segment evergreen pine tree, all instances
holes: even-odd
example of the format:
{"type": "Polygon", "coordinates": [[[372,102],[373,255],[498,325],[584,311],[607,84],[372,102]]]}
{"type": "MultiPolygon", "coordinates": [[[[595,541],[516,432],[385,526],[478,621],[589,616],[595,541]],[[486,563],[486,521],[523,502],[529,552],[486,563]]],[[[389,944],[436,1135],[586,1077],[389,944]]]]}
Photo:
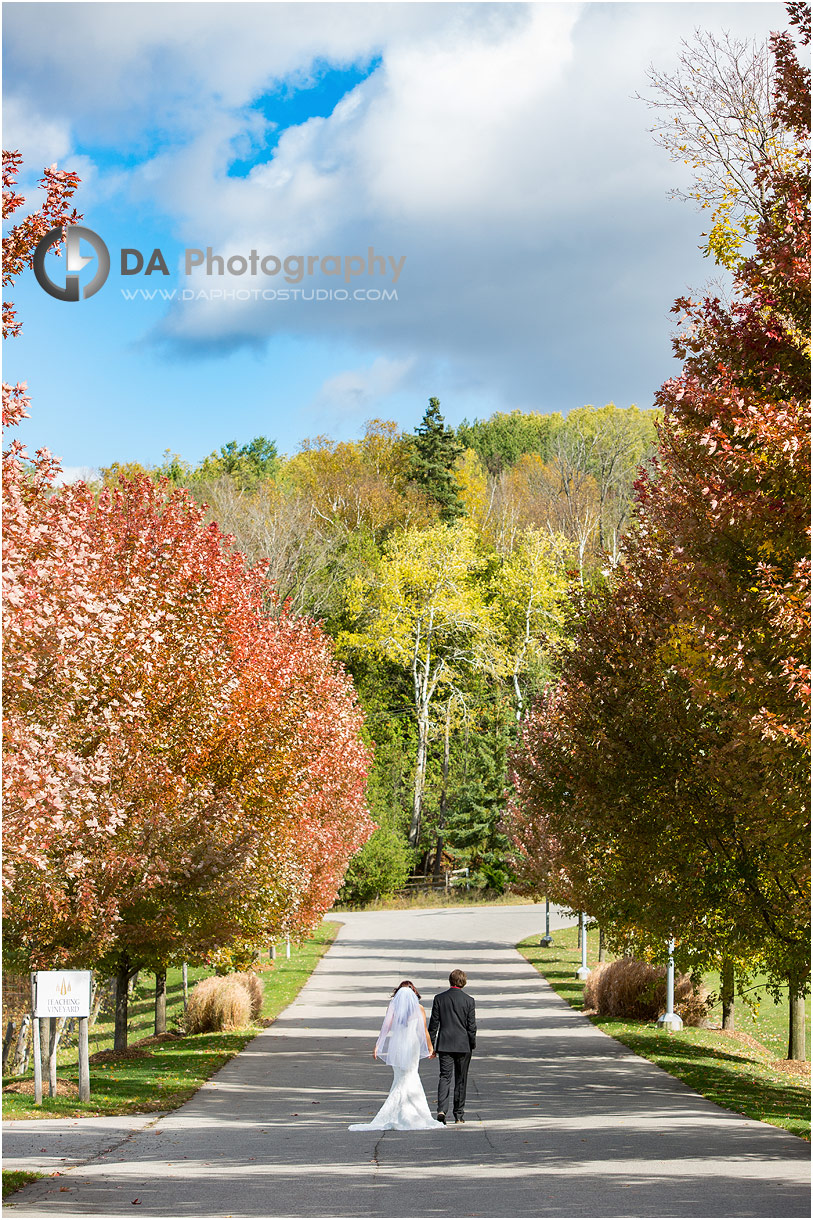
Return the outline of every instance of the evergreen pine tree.
{"type": "Polygon", "coordinates": [[[412,459],[413,480],[426,491],[428,495],[440,505],[442,521],[451,522],[464,515],[465,509],[460,497],[454,471],[455,464],[462,451],[462,447],[453,430],[446,425],[440,410],[439,400],[433,396],[430,401],[421,424],[416,430],[412,459]]]}
{"type": "Polygon", "coordinates": [[[478,731],[473,734],[468,745],[465,776],[457,787],[453,800],[453,810],[447,818],[446,840],[458,867],[469,867],[471,884],[501,893],[514,878],[508,861],[512,845],[499,826],[505,810],[505,793],[507,758],[509,739],[508,717],[503,707],[498,707],[484,717],[478,731]]]}

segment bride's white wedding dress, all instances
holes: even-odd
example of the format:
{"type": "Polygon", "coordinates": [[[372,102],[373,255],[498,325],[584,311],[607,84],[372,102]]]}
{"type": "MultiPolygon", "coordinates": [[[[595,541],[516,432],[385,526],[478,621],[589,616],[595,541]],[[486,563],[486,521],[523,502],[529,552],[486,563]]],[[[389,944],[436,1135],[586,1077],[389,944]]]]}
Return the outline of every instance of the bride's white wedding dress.
{"type": "Polygon", "coordinates": [[[413,990],[401,987],[390,1002],[376,1047],[376,1056],[393,1067],[393,1081],[386,1100],[370,1123],[354,1124],[348,1128],[352,1131],[391,1130],[415,1131],[440,1128],[444,1125],[432,1118],[418,1070],[419,1059],[430,1054],[424,1013],[413,990]]]}

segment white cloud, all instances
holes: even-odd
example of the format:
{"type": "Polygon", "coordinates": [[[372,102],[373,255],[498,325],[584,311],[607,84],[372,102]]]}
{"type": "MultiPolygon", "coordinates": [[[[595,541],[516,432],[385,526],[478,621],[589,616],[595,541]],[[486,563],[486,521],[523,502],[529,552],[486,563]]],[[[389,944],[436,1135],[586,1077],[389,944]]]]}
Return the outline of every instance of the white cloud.
{"type": "Polygon", "coordinates": [[[61,162],[72,150],[71,123],[64,115],[46,116],[38,113],[13,94],[4,103],[3,123],[4,127],[4,148],[11,148],[21,152],[25,163],[38,175],[43,167],[61,162]]]}
{"type": "Polygon", "coordinates": [[[369,367],[341,371],[324,382],[316,397],[314,406],[332,408],[358,416],[362,411],[366,412],[378,402],[401,387],[414,362],[410,360],[390,360],[379,356],[369,367]]]}
{"type": "Polygon", "coordinates": [[[62,486],[80,482],[84,482],[89,483],[98,481],[101,476],[98,468],[86,466],[63,466],[54,481],[56,486],[62,486]]]}
{"type": "Polygon", "coordinates": [[[71,115],[92,138],[137,139],[146,124],[159,125],[166,134],[204,126],[212,108],[230,110],[245,106],[267,87],[286,79],[305,85],[317,60],[348,66],[366,59],[384,45],[430,26],[440,32],[460,19],[460,13],[472,8],[484,14],[496,8],[495,23],[511,20],[511,4],[501,16],[501,5],[236,3],[120,3],[20,4],[6,14],[4,39],[13,72],[13,87],[29,100],[42,99],[57,113],[69,98],[71,115]]]}
{"type": "Polygon", "coordinates": [[[262,345],[272,333],[349,340],[363,353],[357,366],[326,380],[321,394],[346,411],[397,388],[414,359],[425,367],[445,361],[456,384],[501,393],[515,405],[544,404],[548,386],[578,386],[581,401],[614,398],[634,366],[642,386],[654,388],[669,370],[669,308],[674,295],[701,285],[709,270],[696,252],[703,221],[691,208],[665,199],[682,172],[650,141],[648,112],[632,95],[645,89],[647,64],[672,65],[679,40],[698,26],[758,34],[787,25],[782,4],[240,4],[12,5],[5,29],[19,98],[35,100],[53,140],[64,134],[65,97],[82,145],[100,141],[143,150],[141,164],[120,180],[140,208],[165,214],[182,244],[210,244],[221,253],[349,254],[369,247],[407,259],[393,305],[322,309],[301,304],[204,302],[172,307],[160,330],[176,344],[262,345]],[[284,131],[273,154],[244,180],[226,175],[230,157],[260,122],[249,103],[284,79],[305,81],[319,58],[336,65],[366,62],[378,54],[382,64],[326,117],[284,131]],[[47,9],[54,36],[43,44],[38,34],[41,10],[47,9]]]}
{"type": "Polygon", "coordinates": [[[528,154],[547,104],[551,105],[573,53],[572,33],[582,6],[553,4],[528,7],[524,20],[501,32],[470,18],[450,37],[438,37],[432,32],[392,49],[385,62],[385,85],[378,105],[371,108],[358,140],[358,164],[373,206],[392,216],[433,223],[439,220],[458,224],[473,215],[479,220],[519,211],[527,215],[530,202],[526,189],[538,176],[534,156],[528,154]]]}

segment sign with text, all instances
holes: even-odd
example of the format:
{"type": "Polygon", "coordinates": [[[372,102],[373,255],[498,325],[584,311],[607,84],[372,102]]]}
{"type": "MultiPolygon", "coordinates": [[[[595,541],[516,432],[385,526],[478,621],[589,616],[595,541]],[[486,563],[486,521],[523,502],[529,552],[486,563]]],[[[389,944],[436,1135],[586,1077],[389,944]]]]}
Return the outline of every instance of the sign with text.
{"type": "Polygon", "coordinates": [[[39,971],[34,973],[35,987],[35,1017],[88,1017],[90,1012],[91,984],[91,971],[39,971]]]}

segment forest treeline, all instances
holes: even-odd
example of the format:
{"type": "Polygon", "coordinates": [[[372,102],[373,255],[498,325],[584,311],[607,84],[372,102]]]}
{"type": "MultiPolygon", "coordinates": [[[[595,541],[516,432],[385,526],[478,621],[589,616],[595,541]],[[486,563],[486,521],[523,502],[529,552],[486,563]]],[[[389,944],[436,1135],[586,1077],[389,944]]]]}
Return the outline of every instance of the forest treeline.
{"type": "MultiPolygon", "coordinates": [[[[368,796],[379,829],[352,864],[343,895],[359,902],[399,887],[409,873],[469,868],[469,884],[501,891],[509,879],[508,844],[498,824],[505,807],[507,752],[515,742],[520,717],[545,686],[550,646],[563,635],[567,589],[599,583],[618,557],[633,505],[635,479],[655,451],[657,411],[608,406],[575,408],[567,414],[511,411],[449,428],[434,397],[414,431],[401,431],[393,421],[371,419],[360,440],[306,439],[292,456],[279,455],[275,443],[262,435],[244,444],[227,442],[195,466],[169,452],[150,477],[188,490],[249,560],[266,562],[282,603],[323,623],[353,677],[374,753],[368,796]]],[[[136,464],[114,464],[101,472],[105,485],[146,473],[136,464]]]]}

